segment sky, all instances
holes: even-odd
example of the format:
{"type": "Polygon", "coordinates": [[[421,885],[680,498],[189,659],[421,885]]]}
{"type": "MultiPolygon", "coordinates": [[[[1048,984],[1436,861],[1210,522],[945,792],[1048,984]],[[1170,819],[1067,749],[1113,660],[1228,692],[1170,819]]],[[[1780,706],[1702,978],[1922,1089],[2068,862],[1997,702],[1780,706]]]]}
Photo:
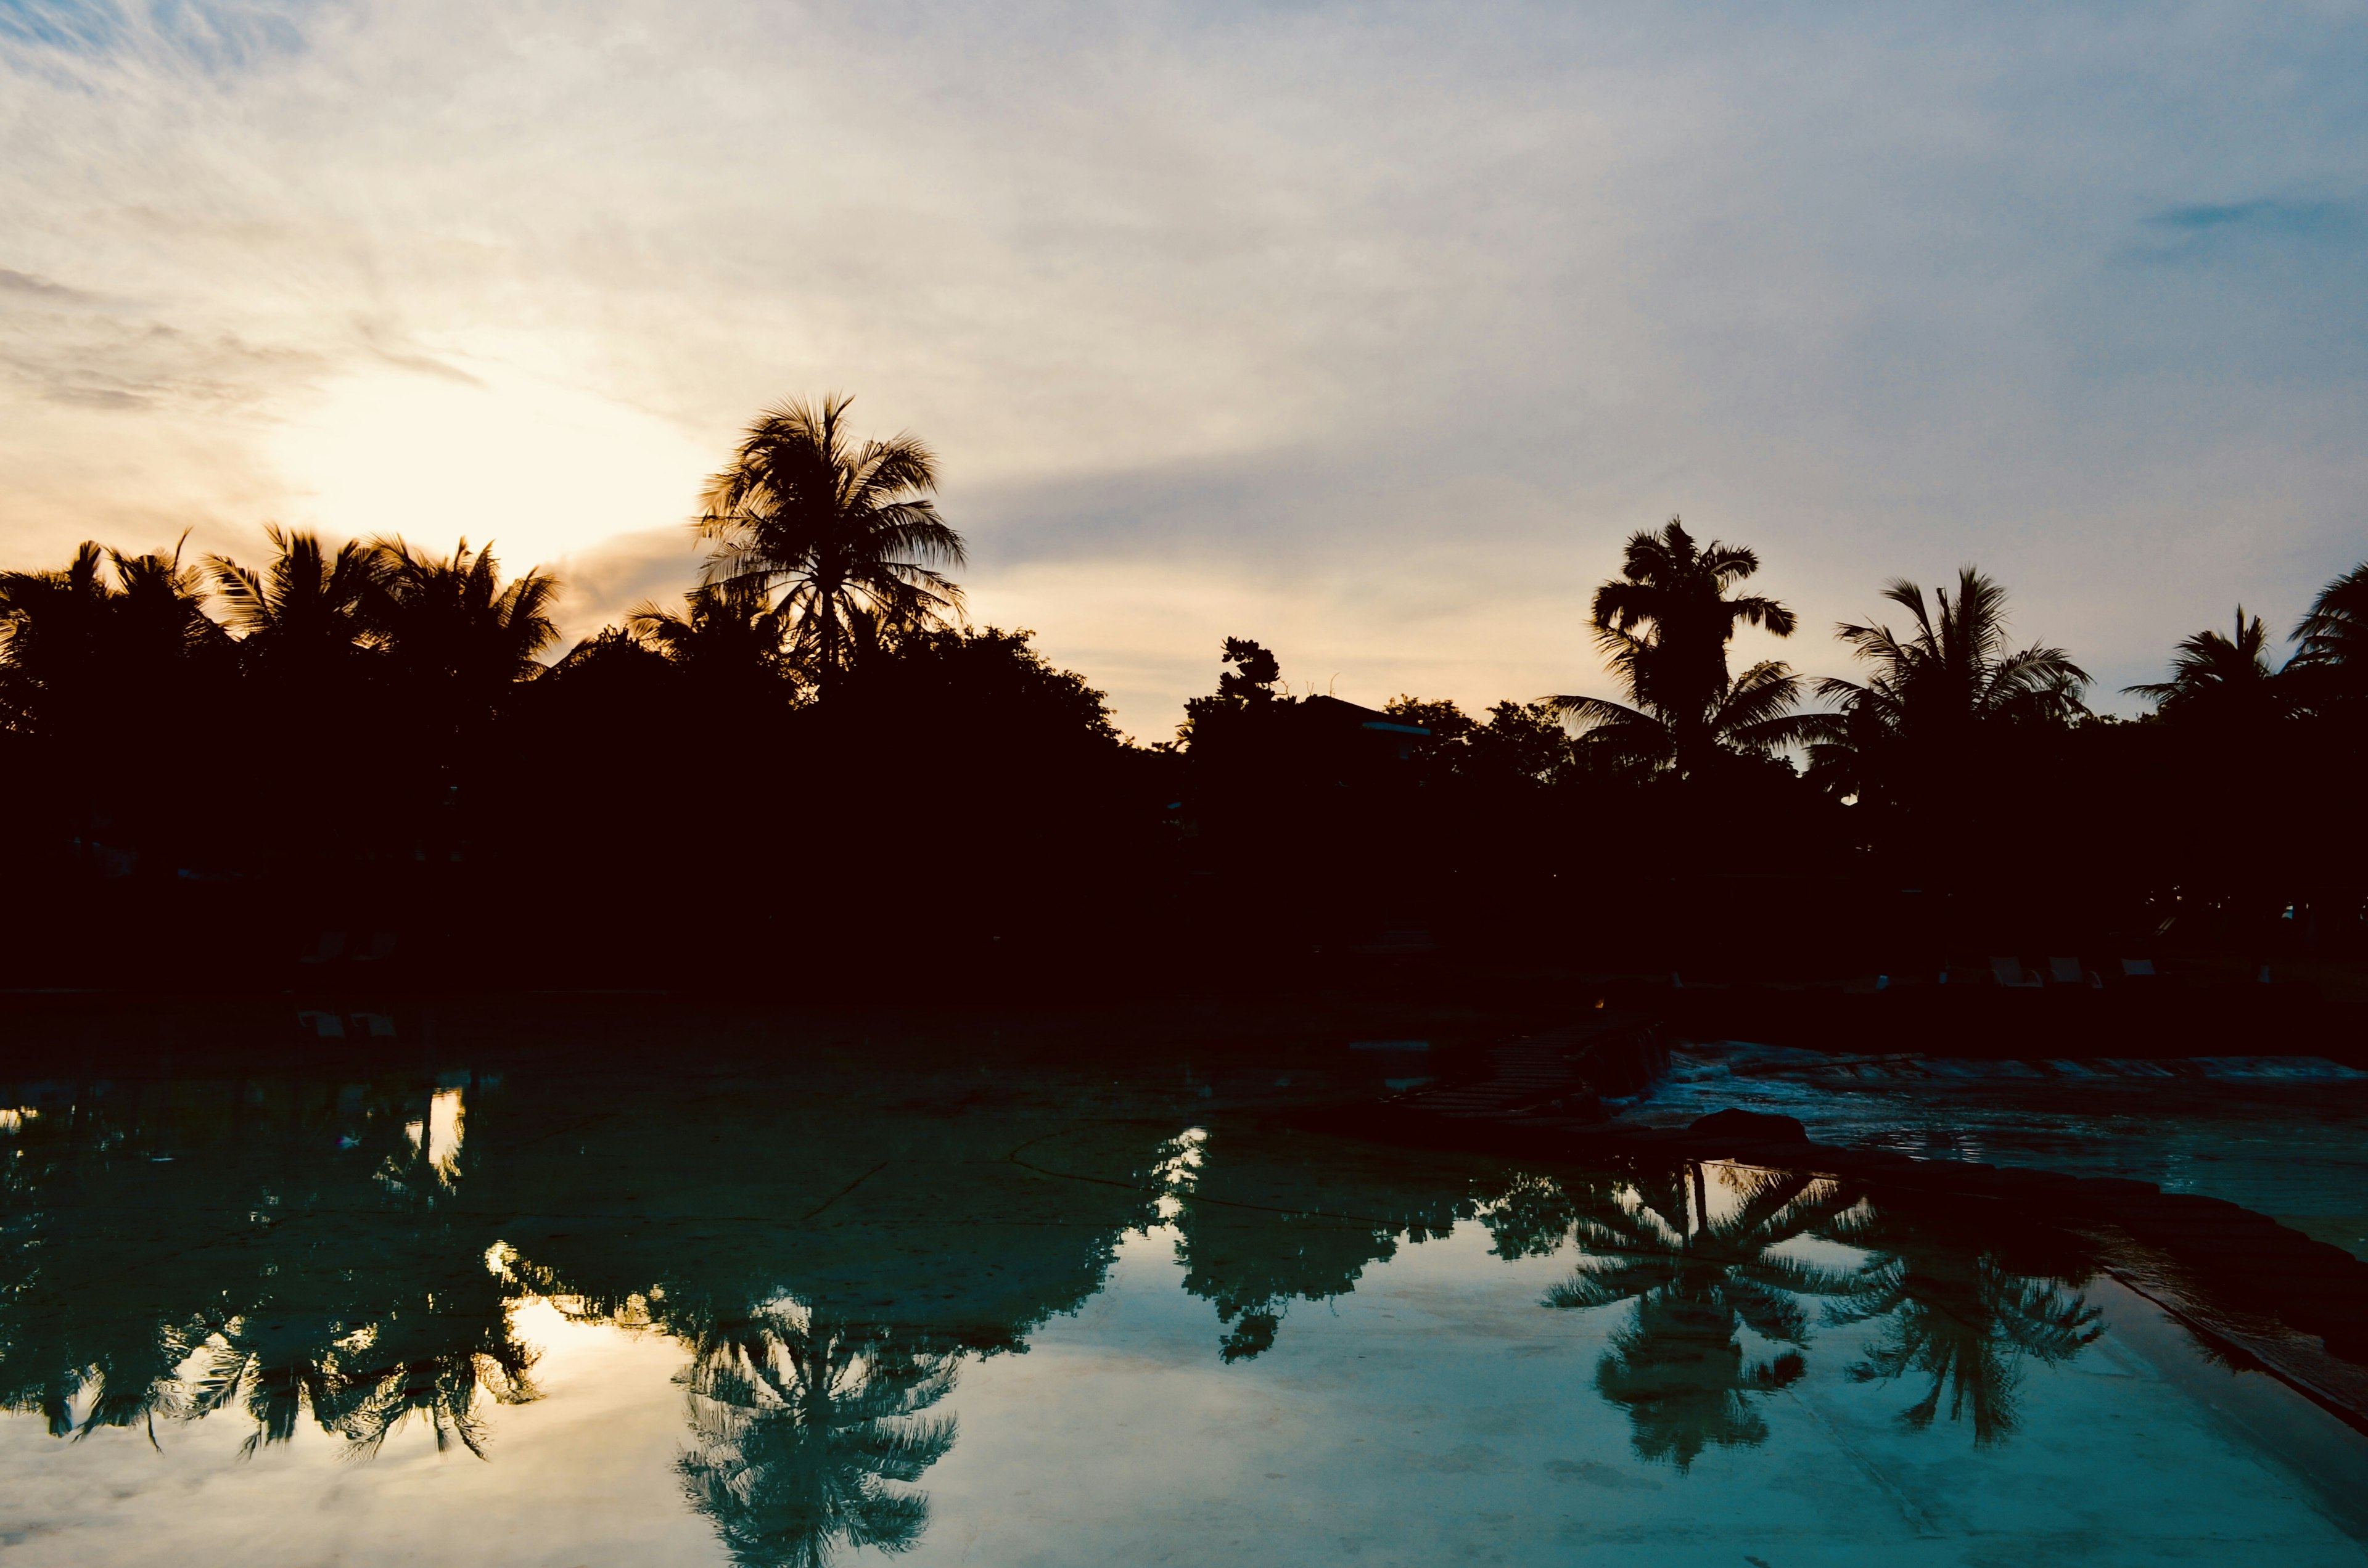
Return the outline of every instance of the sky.
{"type": "Polygon", "coordinates": [[[937,450],[976,620],[1032,628],[1047,654],[1086,673],[1139,739],[1165,738],[1232,634],[1265,641],[1295,687],[1374,703],[1401,691],[1464,703],[1608,688],[1584,613],[1627,534],[1680,514],[1697,534],[1750,545],[1803,629],[1782,645],[1750,633],[1737,653],[1848,674],[1832,623],[1872,614],[1888,578],[1938,583],[1970,561],[2008,585],[2018,637],[2066,646],[2120,711],[2122,685],[2159,678],[2173,642],[2246,606],[2283,631],[2368,544],[2368,5],[1493,4],[739,4],[725,0],[0,0],[0,568],[59,564],[79,540],[260,557],[264,521],[449,547],[460,536],[564,576],[571,637],[693,581],[695,497],[752,415],[780,399],[850,392],[860,428],[918,434],[937,450]]]}

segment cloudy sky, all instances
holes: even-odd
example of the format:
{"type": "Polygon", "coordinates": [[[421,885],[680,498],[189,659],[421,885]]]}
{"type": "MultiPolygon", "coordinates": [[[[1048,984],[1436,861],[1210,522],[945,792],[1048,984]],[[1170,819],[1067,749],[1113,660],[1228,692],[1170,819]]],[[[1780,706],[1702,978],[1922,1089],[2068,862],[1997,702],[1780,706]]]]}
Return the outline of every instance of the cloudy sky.
{"type": "Polygon", "coordinates": [[[657,0],[0,0],[0,566],[53,564],[80,539],[256,553],[265,518],[347,533],[495,540],[505,562],[562,571],[575,633],[690,580],[692,497],[754,411],[782,396],[852,391],[860,424],[919,433],[941,452],[946,513],[973,540],[973,608],[1091,675],[1139,737],[1164,736],[1229,632],[1266,640],[1295,682],[1372,702],[1403,689],[1475,703],[1601,686],[1580,615],[1626,533],[1668,517],[1762,551],[1765,584],[1803,615],[1784,656],[1815,672],[1845,665],[1827,630],[1896,574],[1931,581],[1972,560],[2009,583],[2021,635],[2065,644],[2109,687],[2157,676],[2171,641],[2246,604],[2289,626],[2317,586],[2368,551],[2368,6],[2320,5],[1327,5],[757,4],[657,0]]]}

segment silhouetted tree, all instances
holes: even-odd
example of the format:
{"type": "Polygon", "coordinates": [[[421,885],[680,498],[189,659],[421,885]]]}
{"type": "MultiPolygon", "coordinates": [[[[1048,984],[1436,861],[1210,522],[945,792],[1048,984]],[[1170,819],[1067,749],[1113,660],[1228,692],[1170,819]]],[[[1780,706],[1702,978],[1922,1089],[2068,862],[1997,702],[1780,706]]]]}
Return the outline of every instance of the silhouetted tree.
{"type": "Polygon", "coordinates": [[[1621,576],[1598,587],[1590,616],[1596,641],[1629,699],[1624,703],[1583,695],[1551,698],[1559,715],[1581,726],[1581,745],[1614,760],[1694,776],[1729,756],[1765,757],[1800,738],[1800,678],[1780,661],[1764,661],[1730,677],[1725,648],[1741,625],[1757,625],[1778,636],[1789,636],[1796,623],[1789,609],[1761,596],[1730,596],[1729,589],[1758,572],[1759,559],[1752,551],[1714,541],[1704,550],[1674,517],[1660,531],[1641,530],[1628,540],[1621,576]]]}
{"type": "MultiPolygon", "coordinates": [[[[172,852],[208,830],[223,778],[217,720],[232,673],[230,640],[203,611],[201,574],[180,563],[180,550],[134,556],[85,542],[64,570],[0,574],[0,720],[29,746],[30,775],[12,780],[20,813],[60,829],[85,852],[105,842],[110,858],[162,849],[157,860],[169,869],[172,852]]],[[[108,864],[119,871],[131,862],[119,858],[108,864]]]]}
{"type": "Polygon", "coordinates": [[[1900,578],[1886,585],[1883,597],[1910,612],[1914,630],[1903,636],[1883,623],[1842,623],[1838,635],[1874,673],[1863,682],[1830,676],[1817,682],[1817,696],[1837,705],[1837,713],[1812,717],[1811,776],[1838,794],[1855,794],[1861,801],[1898,800],[1937,792],[1954,800],[1945,783],[1964,778],[2002,725],[2060,725],[2085,711],[2079,699],[2088,676],[2059,648],[2038,645],[2009,652],[2003,587],[1969,565],[1960,571],[1956,594],[1936,588],[1929,605],[1922,587],[1900,578]]]}
{"type": "Polygon", "coordinates": [[[464,539],[448,558],[419,552],[399,538],[377,542],[374,590],[365,600],[365,618],[371,632],[385,642],[396,678],[456,727],[488,716],[513,685],[541,674],[540,657],[558,638],[552,613],[560,587],[556,580],[536,568],[504,584],[490,546],[472,553],[464,539]]]}
{"type": "Polygon", "coordinates": [[[815,681],[827,687],[885,633],[939,626],[962,614],[962,592],[936,567],[964,562],[962,538],[939,517],[928,495],[938,484],[933,454],[910,434],[857,443],[844,425],[850,398],[832,393],[814,405],[792,400],[767,412],[751,425],[732,462],[711,481],[698,530],[718,543],[704,574],[709,585],[737,585],[780,596],[774,608],[788,631],[795,654],[815,681]]]}
{"type": "Polygon", "coordinates": [[[1278,690],[1282,682],[1277,655],[1254,640],[1228,637],[1224,640],[1221,660],[1222,669],[1215,693],[1186,700],[1184,720],[1178,729],[1178,743],[1186,748],[1212,740],[1220,746],[1240,736],[1258,733],[1275,710],[1292,702],[1287,689],[1278,690]]]}
{"type": "Polygon", "coordinates": [[[2326,585],[2293,633],[2300,646],[2288,669],[2304,675],[2323,706],[2346,708],[2356,718],[2368,704],[2368,562],[2364,562],[2326,585]]]}
{"type": "Polygon", "coordinates": [[[324,672],[349,660],[371,634],[365,617],[385,561],[381,551],[359,541],[347,541],[330,556],[315,534],[300,530],[288,533],[273,523],[264,529],[274,552],[270,565],[260,574],[220,554],[206,557],[206,573],[211,587],[230,607],[229,625],[239,637],[242,659],[256,667],[317,681],[324,672]]]}
{"type": "Polygon", "coordinates": [[[795,696],[795,667],[786,647],[788,631],[781,611],[769,606],[762,587],[746,581],[704,586],[685,596],[685,611],[677,615],[646,600],[631,612],[625,628],[633,639],[666,658],[698,687],[745,704],[779,704],[795,696]]]}
{"type": "Polygon", "coordinates": [[[2255,729],[2292,716],[2297,709],[2294,683],[2271,667],[2266,656],[2267,632],[2261,617],[2247,618],[2241,605],[2236,609],[2233,636],[2205,629],[2179,643],[2169,681],[2130,686],[2124,691],[2152,700],[2165,720],[2203,724],[2216,730],[2255,729]]]}

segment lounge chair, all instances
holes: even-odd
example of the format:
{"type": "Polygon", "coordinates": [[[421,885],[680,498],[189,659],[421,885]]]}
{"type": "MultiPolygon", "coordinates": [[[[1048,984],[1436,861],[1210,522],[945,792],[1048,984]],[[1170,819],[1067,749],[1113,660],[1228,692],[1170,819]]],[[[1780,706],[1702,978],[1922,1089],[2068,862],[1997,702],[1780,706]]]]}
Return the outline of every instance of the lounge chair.
{"type": "Polygon", "coordinates": [[[357,962],[381,961],[391,958],[396,949],[398,939],[396,933],[380,932],[373,936],[368,949],[352,956],[357,962]]]}
{"type": "Polygon", "coordinates": [[[367,1037],[373,1039],[395,1039],[397,1034],[393,1020],[383,1015],[366,1013],[354,1015],[353,1021],[367,1037]]]}
{"type": "Polygon", "coordinates": [[[2157,971],[2151,960],[2124,958],[2121,960],[2121,969],[2123,978],[2150,978],[2155,976],[2157,971]]]}
{"type": "Polygon", "coordinates": [[[2010,957],[1994,957],[1989,960],[1993,980],[1999,986],[2012,988],[2038,988],[2043,983],[2037,975],[2027,972],[2019,959],[2010,957]]]}
{"type": "Polygon", "coordinates": [[[324,1040],[347,1038],[344,1021],[338,1015],[325,1011],[307,1010],[299,1012],[297,1016],[299,1025],[311,1030],[316,1038],[324,1040]]]}
{"type": "Polygon", "coordinates": [[[2050,979],[2054,983],[2069,985],[2081,983],[2086,978],[2084,967],[2078,957],[2052,957],[2049,960],[2050,979]]]}
{"type": "Polygon", "coordinates": [[[333,961],[344,956],[346,934],[340,931],[320,933],[315,951],[300,956],[300,962],[316,964],[333,961]]]}

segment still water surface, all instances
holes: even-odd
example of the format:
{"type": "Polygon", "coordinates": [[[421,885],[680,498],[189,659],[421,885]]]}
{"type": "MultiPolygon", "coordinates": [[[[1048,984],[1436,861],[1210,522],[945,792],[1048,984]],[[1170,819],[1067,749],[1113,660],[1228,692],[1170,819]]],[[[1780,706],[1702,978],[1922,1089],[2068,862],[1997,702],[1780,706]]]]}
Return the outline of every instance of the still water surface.
{"type": "Polygon", "coordinates": [[[1388,1152],[1284,1131],[1271,1112],[1327,1071],[1157,1061],[1110,1069],[946,1051],[882,1072],[860,1051],[803,1051],[764,1065],[690,1068],[698,1052],[655,1048],[624,1062],[546,1056],[454,1068],[1,1084],[1,1287],[0,1558],[35,1563],[819,1563],[903,1552],[912,1563],[1616,1563],[2365,1562],[2356,1496],[2368,1443],[2274,1383],[2224,1369],[2063,1237],[1987,1232],[1804,1174],[1725,1165],[1549,1173],[1388,1152]]]}
{"type": "Polygon", "coordinates": [[[1819,1142],[1891,1148],[1918,1159],[1959,1160],[2146,1180],[2172,1192],[2195,1192],[2239,1203],[2368,1260],[2368,1072],[2321,1057],[2296,1054],[2183,1059],[1964,1060],[1914,1055],[1848,1055],[1723,1040],[1679,1048],[1668,1076],[1626,1111],[1637,1120],[1680,1125],[1721,1107],[1739,1106],[1796,1117],[1819,1142]]]}

